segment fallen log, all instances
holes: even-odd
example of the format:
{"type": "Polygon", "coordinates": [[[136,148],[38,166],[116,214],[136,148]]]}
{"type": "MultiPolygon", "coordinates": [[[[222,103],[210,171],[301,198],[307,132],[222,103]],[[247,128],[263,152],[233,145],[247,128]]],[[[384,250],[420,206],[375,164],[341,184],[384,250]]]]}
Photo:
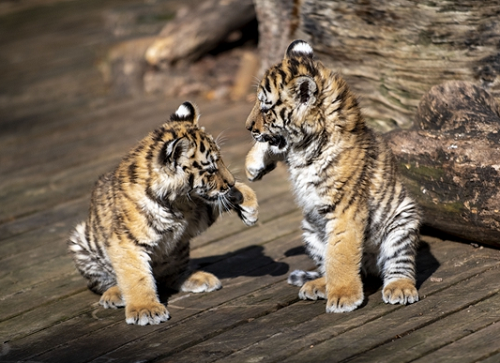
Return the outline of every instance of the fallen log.
{"type": "Polygon", "coordinates": [[[169,22],[160,33],[157,38],[146,51],[145,58],[150,65],[157,67],[165,67],[180,60],[187,61],[196,60],[228,37],[231,32],[241,28],[255,19],[255,10],[252,0],[205,0],[198,7],[178,13],[175,19],[169,22]]]}
{"type": "Polygon", "coordinates": [[[426,224],[453,235],[475,241],[500,247],[500,107],[494,98],[482,88],[467,82],[451,81],[434,87],[422,98],[417,111],[415,128],[411,130],[401,130],[389,132],[386,137],[398,161],[401,173],[408,187],[424,210],[426,224]]]}

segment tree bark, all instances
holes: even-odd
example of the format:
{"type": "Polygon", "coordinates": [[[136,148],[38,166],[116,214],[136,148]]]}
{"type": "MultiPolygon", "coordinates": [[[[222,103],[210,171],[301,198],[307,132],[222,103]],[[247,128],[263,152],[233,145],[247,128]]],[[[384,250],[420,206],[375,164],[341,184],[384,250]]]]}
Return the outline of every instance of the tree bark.
{"type": "Polygon", "coordinates": [[[386,136],[399,164],[400,170],[408,187],[424,210],[426,224],[459,237],[500,247],[500,107],[490,94],[472,83],[453,81],[432,88],[422,99],[417,112],[417,127],[413,130],[402,130],[390,132],[386,136]]]}
{"type": "Polygon", "coordinates": [[[328,0],[278,0],[272,1],[254,0],[259,24],[260,54],[262,63],[261,72],[281,58],[289,41],[299,38],[310,42],[317,53],[317,57],[330,67],[339,71],[359,97],[364,113],[371,124],[382,130],[410,127],[419,102],[424,93],[433,86],[447,80],[474,81],[488,89],[496,97],[500,97],[500,54],[498,46],[500,42],[500,2],[496,0],[484,0],[480,2],[469,0],[448,1],[392,0],[369,1],[365,0],[336,1],[328,0]]]}

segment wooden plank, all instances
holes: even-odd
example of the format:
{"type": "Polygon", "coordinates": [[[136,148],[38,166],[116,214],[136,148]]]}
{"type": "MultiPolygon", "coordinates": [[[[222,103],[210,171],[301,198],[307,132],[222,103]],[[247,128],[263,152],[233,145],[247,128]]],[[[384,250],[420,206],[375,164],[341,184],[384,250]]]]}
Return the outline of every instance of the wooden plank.
{"type": "MultiPolygon", "coordinates": [[[[494,266],[498,265],[498,261],[487,256],[482,259],[478,253],[471,255],[468,246],[445,242],[432,244],[432,255],[440,259],[441,267],[433,274],[443,279],[440,283],[431,282],[429,278],[421,285],[420,292],[422,300],[416,304],[405,307],[383,304],[378,291],[375,296],[368,296],[368,301],[364,307],[347,314],[324,314],[289,329],[282,329],[284,321],[267,322],[266,327],[256,328],[253,334],[257,335],[256,343],[243,349],[229,346],[222,353],[232,353],[221,360],[225,362],[238,362],[250,360],[258,361],[264,357],[271,361],[287,360],[299,352],[307,350],[311,345],[315,345],[333,336],[340,335],[358,327],[362,332],[366,324],[394,311],[401,310],[403,315],[407,314],[402,321],[408,320],[410,315],[412,320],[419,314],[411,314],[428,299],[434,296],[430,303],[440,304],[439,292],[458,286],[471,276],[494,266]],[[273,331],[273,325],[275,334],[271,338],[261,341],[259,340],[258,335],[264,329],[273,331]],[[458,272],[456,264],[461,264],[458,272]]],[[[330,345],[325,344],[325,352],[338,346],[330,341],[330,345]]],[[[456,300],[456,295],[450,294],[449,300],[456,300]]],[[[324,301],[317,301],[320,305],[324,308],[324,301]]],[[[353,340],[357,344],[361,344],[357,337],[353,340]]],[[[225,346],[222,341],[214,346],[225,346]]],[[[306,356],[301,357],[307,361],[306,356]]],[[[308,314],[304,310],[302,314],[308,314]]],[[[355,348],[350,347],[349,351],[355,348]]]]}
{"type": "MultiPolygon", "coordinates": [[[[253,356],[247,358],[245,353],[245,348],[258,344],[272,338],[277,335],[287,335],[290,330],[294,327],[324,314],[325,310],[323,305],[319,303],[311,301],[297,301],[289,306],[267,315],[263,316],[209,339],[187,348],[181,351],[163,355],[162,358],[166,359],[171,362],[181,363],[184,362],[188,363],[196,361],[209,362],[215,361],[219,359],[223,361],[231,354],[236,351],[240,351],[243,353],[238,356],[239,362],[245,362],[252,361],[253,356]]],[[[261,356],[257,358],[264,362],[267,361],[265,356],[261,356]]],[[[307,361],[313,361],[312,358],[307,361]]]]}
{"type": "Polygon", "coordinates": [[[496,363],[500,362],[500,352],[495,352],[497,353],[492,353],[492,354],[486,357],[478,359],[476,362],[479,363],[479,362],[484,363],[496,363]]]}
{"type": "Polygon", "coordinates": [[[34,286],[46,280],[54,279],[60,276],[64,276],[74,272],[75,268],[69,255],[61,255],[39,264],[34,264],[30,267],[25,268],[17,271],[12,271],[0,279],[0,286],[2,293],[2,299],[6,299],[12,296],[29,290],[34,286]]]}
{"type": "MultiPolygon", "coordinates": [[[[194,306],[199,307],[203,299],[203,295],[194,295],[182,300],[182,306],[183,310],[179,313],[175,313],[176,316],[185,312],[183,311],[189,309],[188,305],[190,302],[194,304],[194,306]]],[[[463,259],[467,258],[469,254],[464,254],[462,249],[462,256],[463,257],[459,258],[460,254],[456,254],[452,253],[456,250],[453,245],[449,250],[451,250],[450,253],[446,253],[448,261],[451,261],[449,265],[453,267],[455,263],[459,262],[461,263],[463,259]]],[[[474,267],[478,265],[475,263],[479,260],[475,259],[468,259],[465,263],[464,268],[474,267]]],[[[227,297],[225,296],[216,294],[216,295],[207,294],[206,296],[209,297],[211,302],[214,302],[210,299],[217,299],[221,298],[221,301],[226,301],[227,297]]],[[[122,312],[120,310],[118,313],[118,324],[123,322],[122,312]]],[[[243,291],[249,287],[242,286],[235,282],[238,288],[243,288],[243,291]]],[[[232,289],[235,287],[233,286],[227,286],[221,291],[232,289]]],[[[285,246],[281,246],[277,248],[282,254],[284,249],[283,247],[285,246]]],[[[317,304],[321,305],[321,312],[324,308],[324,302],[320,302],[317,304]]],[[[450,281],[446,278],[447,283],[456,283],[456,281],[450,281]]],[[[304,261],[311,262],[304,256],[300,256],[306,260],[304,261]]],[[[271,327],[276,325],[276,323],[270,323],[269,326],[271,327]]],[[[93,332],[89,338],[91,341],[94,336],[93,332]]],[[[291,264],[291,267],[301,267],[294,264],[291,264]]],[[[437,246],[441,247],[447,244],[438,244],[437,246]]],[[[40,337],[35,336],[32,338],[38,340],[40,337]]],[[[261,286],[261,278],[259,278],[259,286],[261,286]]],[[[434,284],[434,287],[439,289],[442,287],[439,287],[434,284]]],[[[285,242],[288,241],[288,238],[284,238],[285,242]]],[[[299,240],[297,240],[297,244],[300,245],[299,240]]],[[[381,304],[382,306],[387,307],[385,304],[381,304]]],[[[52,329],[48,329],[44,332],[46,332],[52,329]]],[[[296,288],[291,288],[295,290],[296,294],[296,288]]],[[[168,308],[172,310],[172,306],[168,308]]],[[[53,328],[57,330],[57,326],[53,328]]],[[[109,331],[105,334],[109,335],[109,331]]],[[[266,255],[273,256],[266,253],[266,255]]],[[[447,275],[440,275],[445,277],[447,275]]],[[[128,336],[128,332],[125,334],[128,336]]],[[[47,339],[41,339],[44,341],[47,339]]],[[[175,304],[178,305],[177,301],[175,304]]],[[[172,312],[173,316],[175,314],[172,312]]],[[[445,251],[448,249],[444,249],[445,251]]],[[[380,299],[376,299],[380,301],[380,299]]],[[[105,340],[104,335],[103,338],[105,340]]],[[[130,337],[131,339],[134,337],[130,337]]],[[[89,340],[89,344],[91,344],[89,340]]]]}
{"type": "MultiPolygon", "coordinates": [[[[2,170],[4,174],[13,177],[26,175],[49,175],[56,170],[61,170],[100,156],[104,153],[109,154],[116,153],[119,158],[139,140],[166,121],[168,117],[183,101],[179,99],[170,100],[166,102],[159,97],[151,98],[141,98],[143,104],[138,101],[123,103],[121,107],[112,107],[93,112],[89,115],[79,115],[75,117],[63,119],[65,123],[46,126],[37,133],[31,131],[29,135],[15,133],[11,134],[11,139],[4,137],[4,143],[0,150],[3,155],[8,155],[2,163],[2,170]],[[23,160],[23,169],[19,169],[18,160],[23,160]],[[40,159],[45,160],[44,166],[39,164],[40,159]]],[[[207,132],[216,135],[221,132],[226,124],[219,125],[215,121],[220,119],[219,115],[225,117],[228,113],[234,116],[239,110],[248,108],[247,104],[237,103],[203,119],[200,123],[207,127],[207,132]]],[[[232,140],[235,136],[241,141],[243,135],[249,144],[247,150],[251,147],[251,137],[245,133],[237,132],[238,127],[230,127],[228,142],[236,143],[232,140]]],[[[242,120],[241,127],[245,126],[242,120]]],[[[49,122],[45,121],[42,126],[49,122]]]]}
{"type": "Polygon", "coordinates": [[[92,309],[92,303],[95,303],[94,296],[87,291],[83,291],[59,300],[47,306],[44,306],[7,320],[0,323],[0,335],[7,341],[13,341],[42,330],[49,326],[58,324],[74,316],[75,312],[81,314],[92,309]],[[51,308],[51,305],[57,308],[51,308]]]}
{"type": "MultiPolygon", "coordinates": [[[[0,322],[7,320],[25,313],[32,310],[40,308],[44,309],[46,305],[59,300],[67,296],[82,292],[87,290],[85,283],[80,274],[74,268],[72,272],[65,274],[60,274],[55,278],[49,279],[16,291],[8,295],[3,295],[0,299],[0,322]]],[[[94,296],[97,300],[97,295],[94,296]]]]}
{"type": "MultiPolygon", "coordinates": [[[[284,192],[270,197],[265,201],[259,201],[259,221],[257,222],[257,226],[252,229],[255,233],[255,229],[259,226],[270,222],[275,219],[283,217],[291,214],[298,213],[297,209],[293,201],[288,192],[284,192]]],[[[216,242],[221,239],[228,237],[245,229],[241,221],[234,212],[229,216],[223,216],[209,229],[204,233],[194,239],[191,244],[193,250],[207,244],[216,242]]]]}
{"type": "MultiPolygon", "coordinates": [[[[126,344],[117,345],[116,349],[103,356],[96,355],[99,348],[109,352],[112,344],[106,343],[104,347],[93,345],[93,351],[85,354],[85,360],[89,359],[91,355],[99,360],[108,359],[119,362],[128,362],[132,360],[146,360],[160,357],[166,353],[181,350],[195,343],[200,342],[212,336],[223,332],[262,316],[269,314],[286,306],[296,301],[297,297],[296,291],[284,282],[284,277],[274,277],[275,283],[271,284],[261,285],[259,289],[249,292],[248,286],[245,287],[246,295],[236,299],[226,298],[224,303],[194,315],[180,324],[170,326],[166,323],[142,338],[133,340],[126,344]],[[151,344],[155,345],[155,349],[151,351],[151,344]]],[[[80,351],[91,342],[103,340],[109,333],[98,332],[86,337],[80,338],[74,343],[45,355],[36,356],[32,358],[57,362],[64,362],[76,358],[80,361],[80,354],[75,358],[75,350],[80,351]]],[[[116,325],[117,334],[121,333],[123,325],[116,325]]],[[[310,263],[304,256],[300,256],[305,264],[310,263]]],[[[178,316],[187,309],[177,312],[178,316]]],[[[300,265],[299,260],[293,263],[300,265]]],[[[297,260],[297,256],[289,258],[297,260]]]]}
{"type": "Polygon", "coordinates": [[[0,211],[0,222],[4,222],[12,220],[50,208],[73,199],[77,199],[89,194],[94,183],[99,175],[109,170],[116,165],[117,160],[112,158],[105,160],[93,161],[88,164],[75,167],[56,173],[46,180],[40,179],[27,180],[23,181],[19,180],[19,186],[14,182],[10,185],[2,189],[0,196],[0,202],[3,207],[0,211]]]}
{"type": "Polygon", "coordinates": [[[498,355],[500,348],[498,342],[498,337],[500,334],[500,323],[497,321],[487,327],[454,342],[434,352],[414,361],[415,363],[434,362],[438,363],[443,362],[461,362],[465,363],[470,362],[475,362],[487,358],[493,354],[498,355]]]}
{"type": "Polygon", "coordinates": [[[63,254],[67,254],[67,247],[66,242],[68,239],[70,231],[76,224],[82,220],[83,213],[79,216],[68,217],[68,220],[62,220],[51,225],[22,234],[3,241],[0,245],[0,253],[3,257],[1,258],[0,277],[9,272],[15,268],[19,270],[32,264],[33,259],[40,263],[52,258],[63,254]]]}
{"type": "MultiPolygon", "coordinates": [[[[62,220],[81,219],[85,217],[89,202],[88,198],[83,198],[72,200],[68,202],[64,202],[52,208],[47,209],[41,212],[9,222],[0,225],[0,249],[5,244],[10,242],[6,240],[16,236],[22,234],[58,223],[62,220]]],[[[0,253],[0,260],[4,257],[2,253],[0,253]]]]}
{"type": "MultiPolygon", "coordinates": [[[[37,148],[48,147],[56,147],[60,144],[51,144],[54,134],[68,136],[74,141],[79,139],[77,131],[83,131],[85,134],[97,130],[89,126],[110,127],[117,127],[110,124],[112,119],[132,114],[143,107],[150,108],[158,108],[162,106],[160,100],[156,97],[148,97],[146,98],[136,98],[121,100],[115,100],[109,103],[105,102],[92,104],[87,103],[67,108],[51,110],[39,110],[35,112],[26,109],[29,113],[16,117],[9,113],[2,121],[3,131],[0,137],[0,150],[4,152],[11,150],[16,156],[26,152],[15,147],[16,145],[21,146],[31,145],[37,148]]],[[[68,140],[62,138],[59,143],[64,143],[68,140]]]]}
{"type": "Polygon", "coordinates": [[[268,242],[293,232],[299,233],[300,229],[300,222],[303,216],[297,211],[288,214],[270,221],[257,227],[250,227],[237,234],[224,239],[224,243],[206,244],[192,251],[191,258],[198,258],[202,256],[212,256],[216,254],[222,255],[235,250],[253,245],[261,245],[268,242]]]}
{"type": "MultiPolygon", "coordinates": [[[[324,360],[334,356],[336,360],[341,361],[357,356],[384,343],[389,342],[399,335],[403,335],[436,321],[454,312],[465,309],[469,306],[499,292],[500,288],[497,283],[500,274],[498,269],[490,269],[469,279],[461,284],[457,284],[435,294],[430,294],[423,300],[416,304],[408,306],[403,309],[399,309],[378,319],[366,323],[361,327],[343,332],[341,327],[337,326],[320,331],[316,334],[312,334],[309,338],[317,341],[312,349],[305,349],[286,359],[290,362],[303,362],[309,355],[314,355],[315,359],[324,360]],[[462,296],[461,300],[456,298],[462,296]]],[[[423,358],[427,362],[436,362],[436,360],[427,356],[423,358]]]]}
{"type": "Polygon", "coordinates": [[[495,322],[500,321],[500,317],[497,313],[500,309],[500,293],[495,295],[462,309],[455,313],[445,317],[427,326],[408,332],[404,335],[396,335],[392,341],[365,352],[348,362],[356,363],[367,362],[401,363],[413,361],[478,331],[495,322]]]}
{"type": "MultiPolygon", "coordinates": [[[[152,332],[161,337],[161,331],[177,326],[182,330],[188,323],[184,320],[192,316],[199,320],[199,313],[203,312],[210,322],[213,318],[211,310],[219,306],[245,295],[254,290],[258,290],[282,280],[286,277],[281,270],[289,263],[299,264],[301,260],[309,267],[310,261],[303,255],[280,258],[283,254],[284,246],[301,244],[299,239],[292,240],[287,236],[261,248],[253,248],[246,251],[242,251],[241,256],[234,256],[213,266],[211,270],[218,274],[225,271],[226,275],[221,275],[224,287],[220,292],[205,294],[187,294],[183,293],[169,299],[168,307],[172,315],[172,319],[168,322],[159,326],[149,327],[136,327],[126,325],[124,321],[123,310],[106,311],[103,318],[96,322],[95,318],[85,312],[56,326],[49,325],[42,331],[11,343],[14,352],[8,359],[30,359],[41,353],[57,348],[51,353],[54,357],[78,351],[76,344],[82,348],[82,361],[86,354],[90,355],[103,354],[152,332]],[[65,334],[75,329],[82,334],[76,336],[72,333],[68,339],[65,334]],[[89,345],[94,347],[89,353],[83,353],[89,345]],[[255,276],[260,276],[259,284],[255,284],[255,276]],[[111,341],[107,338],[111,334],[117,338],[111,341]],[[97,347],[94,343],[100,341],[101,346],[97,347]],[[87,330],[80,327],[89,325],[87,330]],[[109,333],[112,328],[114,333],[109,333]]],[[[104,310],[100,308],[97,312],[99,317],[103,314],[104,310]]],[[[56,303],[52,309],[57,309],[56,303]]]]}
{"type": "MultiPolygon", "coordinates": [[[[13,134],[14,139],[10,141],[12,147],[8,148],[8,141],[1,149],[3,155],[8,155],[2,166],[2,172],[12,178],[29,177],[33,175],[44,176],[49,176],[58,171],[63,170],[99,157],[106,153],[106,156],[113,155],[117,160],[140,139],[157,127],[167,119],[169,114],[175,110],[181,101],[177,100],[167,103],[155,97],[154,103],[150,101],[141,107],[133,102],[125,107],[112,110],[112,112],[106,109],[96,115],[91,115],[70,120],[54,129],[45,130],[39,137],[39,141],[36,137],[17,136],[13,134]],[[8,162],[12,162],[13,170],[9,173],[8,162]],[[23,168],[19,168],[19,160],[22,160],[23,168]],[[40,160],[45,160],[42,166],[40,160]],[[100,135],[96,139],[95,135],[100,135]]],[[[9,184],[3,185],[9,180],[5,180],[0,185],[4,187],[9,184]]]]}

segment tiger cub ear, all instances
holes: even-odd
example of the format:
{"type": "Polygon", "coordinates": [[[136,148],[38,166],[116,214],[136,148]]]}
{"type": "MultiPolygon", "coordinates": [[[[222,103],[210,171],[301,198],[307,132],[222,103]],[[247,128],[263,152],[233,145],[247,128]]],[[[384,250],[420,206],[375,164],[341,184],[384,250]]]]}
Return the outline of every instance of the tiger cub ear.
{"type": "Polygon", "coordinates": [[[285,53],[285,59],[288,58],[294,58],[302,56],[302,57],[313,58],[313,48],[306,42],[302,40],[293,40],[295,41],[291,42],[287,49],[285,53]]]}
{"type": "Polygon", "coordinates": [[[165,142],[165,143],[161,151],[160,158],[160,163],[163,165],[172,166],[173,169],[175,169],[177,165],[179,158],[183,155],[188,151],[190,147],[190,141],[186,138],[182,137],[182,138],[172,140],[165,142]]]}
{"type": "Polygon", "coordinates": [[[296,99],[300,104],[307,105],[315,104],[317,91],[317,86],[315,82],[311,77],[305,76],[301,76],[293,79],[294,87],[291,89],[296,99]]]}
{"type": "Polygon", "coordinates": [[[184,121],[189,122],[196,125],[198,123],[199,115],[199,110],[195,105],[190,102],[186,101],[180,105],[178,109],[170,117],[170,121],[184,121]]]}

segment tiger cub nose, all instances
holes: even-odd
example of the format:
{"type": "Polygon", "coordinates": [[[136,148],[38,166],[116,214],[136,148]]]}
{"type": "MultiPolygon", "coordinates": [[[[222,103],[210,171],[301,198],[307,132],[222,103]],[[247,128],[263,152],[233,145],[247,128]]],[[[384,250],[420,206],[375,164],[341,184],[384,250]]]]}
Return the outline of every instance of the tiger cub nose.
{"type": "Polygon", "coordinates": [[[252,123],[247,123],[246,126],[247,130],[252,131],[253,131],[253,128],[255,124],[255,121],[250,122],[252,123]]]}

